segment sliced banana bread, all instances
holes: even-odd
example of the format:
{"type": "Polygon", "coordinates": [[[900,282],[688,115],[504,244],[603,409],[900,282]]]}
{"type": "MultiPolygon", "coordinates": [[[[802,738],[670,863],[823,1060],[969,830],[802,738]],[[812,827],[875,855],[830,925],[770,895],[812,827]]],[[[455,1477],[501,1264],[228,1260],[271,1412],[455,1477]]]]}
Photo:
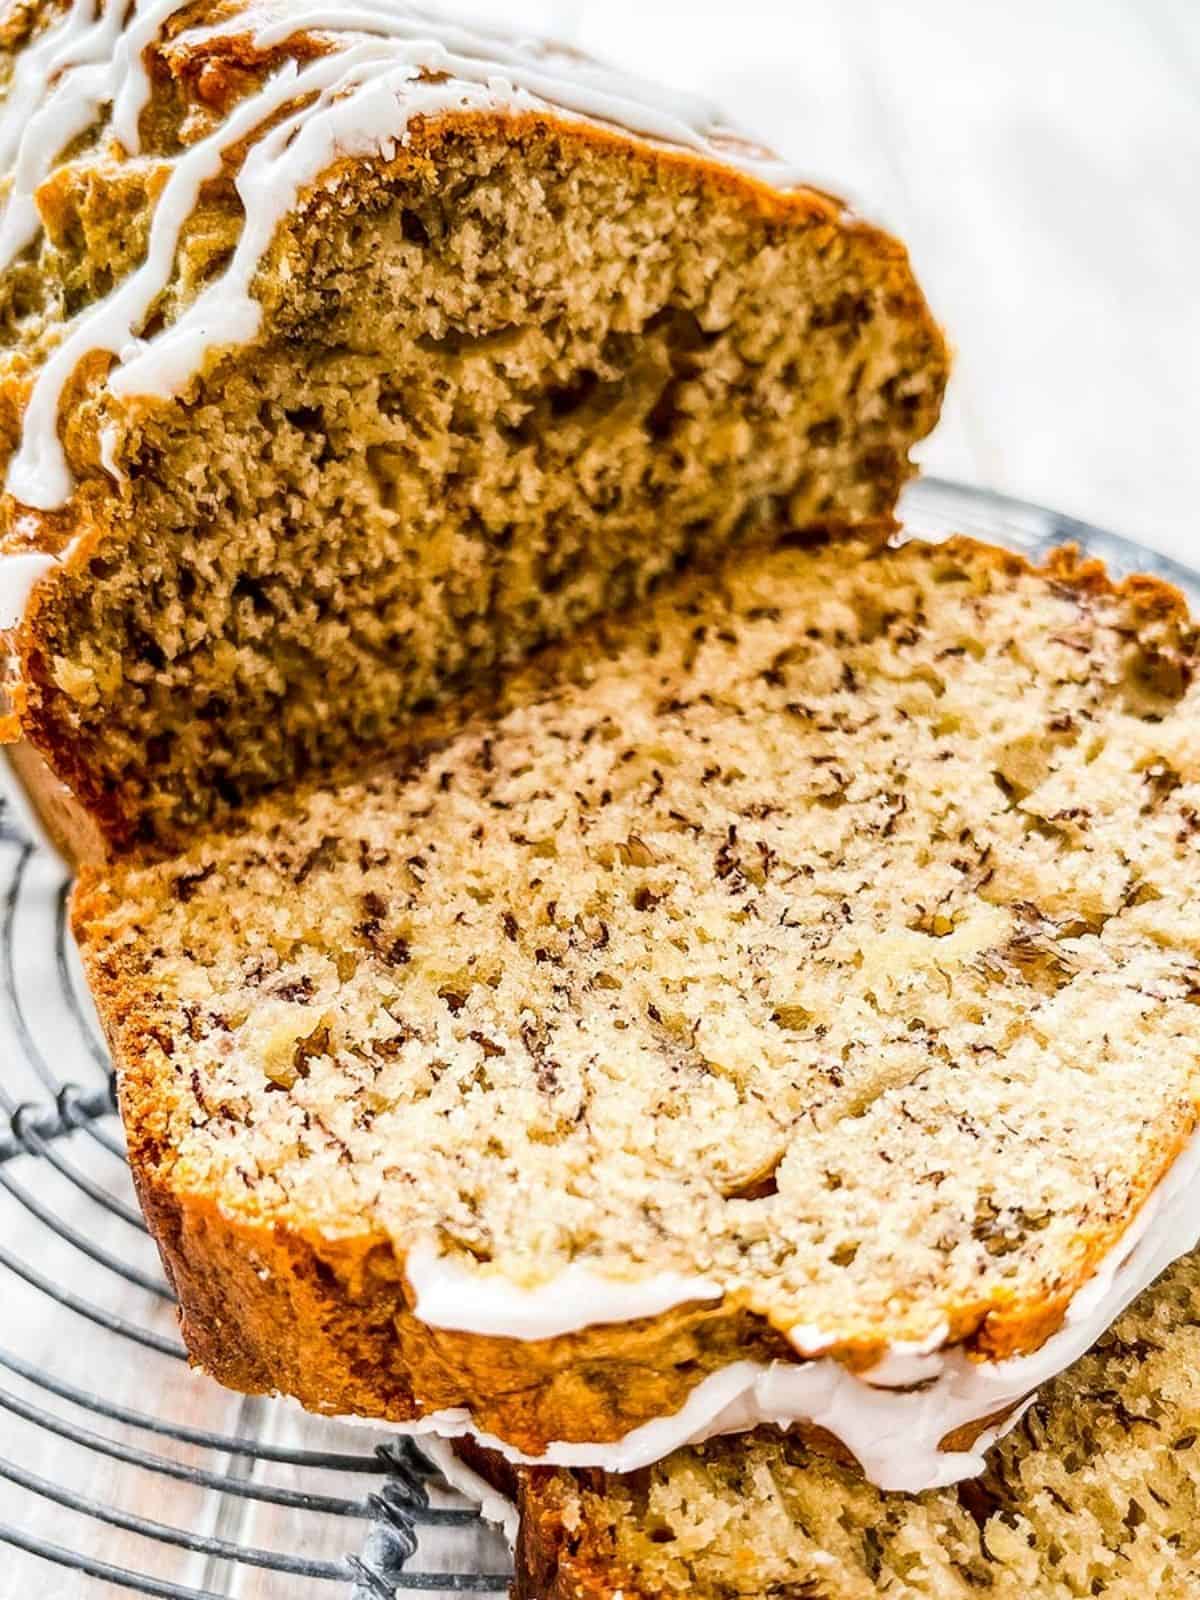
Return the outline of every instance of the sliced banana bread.
{"type": "Polygon", "coordinates": [[[1178,594],[1147,579],[1113,585],[1065,552],[1044,571],[970,542],[892,548],[855,540],[741,556],[709,580],[682,579],[630,620],[598,626],[507,680],[491,703],[424,720],[387,772],[269,805],[168,862],[86,874],[76,897],[75,926],[119,1068],[133,1171],[182,1303],[186,1339],[199,1363],[235,1387],[285,1390],[315,1408],[476,1428],[534,1455],[572,1440],[591,1449],[668,1416],[676,1434],[638,1434],[623,1460],[646,1459],[707,1428],[748,1425],[746,1385],[805,1372],[852,1383],[851,1402],[938,1380],[977,1424],[1022,1396],[1002,1358],[1054,1349],[1129,1295],[1127,1252],[1144,1277],[1195,1244],[1200,1042],[1200,925],[1192,883],[1200,833],[1200,726],[1195,633],[1178,594]],[[979,1368],[1010,1377],[990,1404],[979,1368]]]}
{"type": "Polygon", "coordinates": [[[641,593],[680,562],[793,529],[859,523],[891,512],[914,445],[938,416],[947,356],[900,246],[722,124],[715,109],[542,45],[391,0],[335,7],[248,0],[12,2],[0,17],[8,90],[0,117],[0,465],[0,621],[14,659],[1,737],[29,739],[118,846],[160,843],[262,791],[386,742],[414,709],[641,593]]]}
{"type": "Polygon", "coordinates": [[[600,1472],[518,1471],[472,1453],[469,1461],[517,1492],[521,1516],[514,1595],[523,1600],[827,1600],[978,1600],[1192,1600],[1200,1591],[1200,1263],[1194,1255],[1176,1266],[1120,1320],[1101,1345],[1046,1390],[1015,1431],[996,1447],[984,1478],[918,1497],[880,1494],[853,1469],[811,1452],[798,1438],[767,1430],[691,1448],[623,1480],[600,1472]]]}

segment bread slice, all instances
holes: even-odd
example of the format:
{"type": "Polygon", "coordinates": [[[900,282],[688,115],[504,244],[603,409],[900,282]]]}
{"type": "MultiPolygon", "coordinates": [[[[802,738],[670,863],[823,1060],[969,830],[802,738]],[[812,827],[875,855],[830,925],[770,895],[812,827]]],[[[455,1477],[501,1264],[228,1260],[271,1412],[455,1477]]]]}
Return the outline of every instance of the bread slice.
{"type": "Polygon", "coordinates": [[[723,125],[707,104],[652,88],[564,52],[386,0],[339,9],[214,0],[139,8],[104,0],[99,23],[43,0],[6,7],[10,86],[0,125],[12,189],[0,226],[0,466],[0,618],[14,657],[11,708],[0,735],[32,741],[117,847],[160,844],[266,790],[386,744],[414,710],[643,592],[681,562],[788,530],[858,524],[891,513],[913,446],[937,418],[947,356],[900,245],[723,125]],[[55,151],[46,116],[72,140],[55,151]]]}
{"type": "MultiPolygon", "coordinates": [[[[1111,586],[1100,567],[1063,552],[1042,572],[986,546],[853,542],[742,555],[711,579],[683,579],[632,619],[597,627],[508,680],[491,705],[426,719],[389,771],[270,805],[167,862],[84,876],[74,922],[118,1065],[133,1171],[180,1300],[194,1358],[233,1387],[284,1390],[316,1409],[474,1428],[532,1455],[633,1438],[620,1461],[648,1459],[702,1429],[748,1425],[750,1402],[806,1417],[869,1452],[879,1424],[845,1434],[837,1416],[936,1377],[953,1400],[944,1433],[1003,1410],[1092,1339],[1130,1293],[1126,1254],[1144,1277],[1194,1244],[1200,1042],[1200,934],[1191,882],[1200,818],[1200,728],[1195,633],[1178,594],[1149,579],[1111,586]],[[837,1391],[838,1407],[793,1394],[811,1382],[837,1391]],[[1000,1361],[1042,1349],[1053,1358],[1014,1371],[1000,1361]]],[[[910,1422],[879,1480],[927,1465],[910,1422]]],[[[941,1443],[928,1386],[917,1397],[926,1450],[941,1443]]]]}
{"type": "Polygon", "coordinates": [[[767,1430],[686,1450],[625,1480],[599,1472],[505,1471],[503,1463],[470,1458],[474,1467],[520,1481],[516,1600],[877,1600],[1147,1600],[1194,1600],[1200,1589],[1200,1265],[1194,1255],[1176,1266],[1126,1314],[1096,1349],[1048,1389],[1015,1431],[996,1447],[984,1478],[917,1497],[879,1493],[854,1470],[810,1451],[798,1438],[767,1430]]]}

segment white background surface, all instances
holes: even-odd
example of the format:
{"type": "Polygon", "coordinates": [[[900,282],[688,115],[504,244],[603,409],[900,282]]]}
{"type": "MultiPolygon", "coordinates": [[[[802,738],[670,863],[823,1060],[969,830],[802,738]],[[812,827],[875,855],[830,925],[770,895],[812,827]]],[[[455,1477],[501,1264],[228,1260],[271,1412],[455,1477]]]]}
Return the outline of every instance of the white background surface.
{"type": "Polygon", "coordinates": [[[923,453],[928,469],[1044,501],[1188,560],[1200,553],[1200,0],[701,0],[474,0],[476,12],[554,23],[578,44],[650,75],[711,93],[786,155],[906,239],[934,310],[957,349],[957,367],[942,427],[923,453]]]}

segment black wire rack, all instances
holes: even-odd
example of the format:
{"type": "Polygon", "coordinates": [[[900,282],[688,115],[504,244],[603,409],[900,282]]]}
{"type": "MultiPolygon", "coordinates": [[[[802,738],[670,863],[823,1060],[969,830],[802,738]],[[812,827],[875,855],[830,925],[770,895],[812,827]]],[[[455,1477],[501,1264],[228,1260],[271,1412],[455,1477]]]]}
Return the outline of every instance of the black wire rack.
{"type": "MultiPolygon", "coordinates": [[[[503,1542],[448,1486],[409,1439],[306,1416],[288,1403],[232,1395],[189,1370],[177,1331],[172,1300],[130,1186],[107,1053],[93,1017],[67,931],[67,880],[11,788],[0,810],[0,1540],[0,1597],[141,1594],[172,1600],[272,1600],[303,1595],[383,1600],[396,1595],[505,1591],[510,1566],[503,1542]]],[[[1128,541],[1050,511],[988,492],[927,479],[908,493],[905,510],[910,526],[933,536],[961,530],[1037,556],[1068,540],[1103,558],[1114,572],[1153,571],[1198,598],[1200,580],[1181,566],[1128,541]]]]}

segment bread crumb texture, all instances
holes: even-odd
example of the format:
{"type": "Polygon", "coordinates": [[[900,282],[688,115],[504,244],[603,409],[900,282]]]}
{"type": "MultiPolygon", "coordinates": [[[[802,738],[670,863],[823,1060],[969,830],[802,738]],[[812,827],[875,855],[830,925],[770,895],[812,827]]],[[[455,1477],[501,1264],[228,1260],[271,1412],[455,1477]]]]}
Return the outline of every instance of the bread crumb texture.
{"type": "MultiPolygon", "coordinates": [[[[351,785],[261,807],[233,834],[212,836],[173,861],[85,876],[75,907],[85,958],[116,1051],[133,1162],[149,1205],[214,1209],[192,1247],[202,1263],[216,1232],[307,1241],[341,1294],[363,1297],[360,1246],[401,1306],[403,1253],[424,1237],[472,1269],[526,1286],[548,1282],[571,1261],[622,1278],[670,1270],[712,1277],[727,1291],[673,1350],[646,1347],[646,1372],[595,1380],[627,1427],[664,1409],[662,1393],[636,1398],[651,1371],[677,1365],[682,1390],[761,1339],[804,1323],[851,1365],[868,1364],[888,1341],[945,1336],[987,1356],[1037,1347],[1193,1130],[1200,1050],[1200,927],[1191,886],[1200,828],[1200,731],[1194,633],[1176,594],[1142,579],[1117,590],[1064,554],[1045,573],[968,542],[889,548],[853,543],[743,557],[712,580],[680,582],[631,621],[596,628],[510,679],[490,706],[428,721],[391,770],[351,785]]],[[[599,1426],[570,1396],[540,1427],[599,1426]]]]}
{"type": "MultiPolygon", "coordinates": [[[[170,403],[123,399],[107,389],[108,357],[87,357],[65,393],[59,431],[78,486],[64,511],[36,517],[0,496],[0,549],[70,549],[18,636],[17,722],[121,846],[172,838],[275,785],[334,768],[355,751],[385,744],[412,711],[631,600],[681,563],[795,528],[861,523],[891,513],[915,443],[937,420],[947,354],[898,243],[808,190],[782,194],[685,151],[654,148],[549,112],[416,118],[394,160],[337,163],[282,223],[253,282],[262,325],[248,345],[214,349],[184,393],[170,403]]],[[[283,61],[338,49],[354,34],[307,33],[265,52],[247,34],[178,40],[178,30],[239,7],[189,5],[148,53],[153,96],[142,118],[142,155],[127,159],[102,124],[82,135],[38,190],[44,233],[0,278],[0,466],[17,446],[31,384],[68,327],[144,261],[153,211],[173,158],[216,129],[283,61]]],[[[173,273],[143,332],[166,330],[226,268],[244,223],[234,155],[185,223],[173,273]]]]}
{"type": "Polygon", "coordinates": [[[980,1600],[1194,1600],[1200,1587],[1200,1265],[1195,1255],[1171,1269],[1087,1356],[1046,1390],[1015,1431],[993,1449],[985,1477],[918,1496],[880,1493],[853,1470],[810,1451],[799,1439],[767,1429],[686,1449],[629,1478],[541,1471],[521,1474],[522,1526],[515,1593],[524,1600],[768,1600],[980,1600]]]}

